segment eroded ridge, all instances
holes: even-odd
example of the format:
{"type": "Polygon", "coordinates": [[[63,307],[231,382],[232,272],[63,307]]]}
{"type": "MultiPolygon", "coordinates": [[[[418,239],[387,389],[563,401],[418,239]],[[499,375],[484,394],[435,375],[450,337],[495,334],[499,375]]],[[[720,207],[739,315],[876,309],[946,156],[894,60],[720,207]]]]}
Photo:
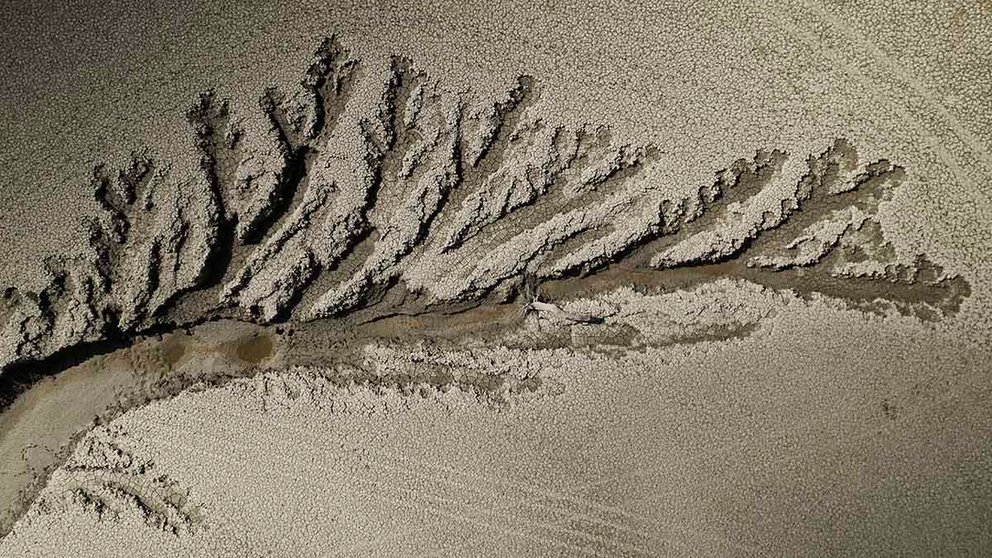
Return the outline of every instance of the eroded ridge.
{"type": "Polygon", "coordinates": [[[94,170],[93,191],[102,213],[90,222],[92,256],[48,261],[50,284],[38,294],[7,288],[0,307],[0,367],[47,358],[81,345],[226,317],[259,323],[332,319],[372,308],[375,316],[440,313],[512,300],[526,278],[552,284],[597,277],[600,285],[647,282],[673,290],[727,276],[802,294],[818,293],[866,308],[884,307],[930,319],[956,311],[970,287],[922,254],[905,262],[885,239],[876,212],[903,180],[906,170],[888,160],[862,161],[851,143],[838,138],[826,151],[803,158],[774,149],[732,163],[691,195],[674,198],[650,177],[650,166],[664,164],[664,156],[655,146],[617,143],[606,126],[589,125],[573,129],[536,116],[528,109],[537,94],[537,80],[524,76],[503,94],[487,101],[473,92],[452,93],[408,60],[396,57],[386,69],[367,68],[332,37],[321,45],[296,91],[266,90],[256,113],[236,114],[212,93],[204,93],[189,111],[202,170],[199,180],[180,180],[167,164],[136,154],[130,167],[113,172],[101,166],[94,170]]]}
{"type": "Polygon", "coordinates": [[[64,489],[39,501],[39,505],[48,510],[69,506],[79,507],[94,514],[100,519],[124,520],[128,516],[173,535],[194,532],[203,525],[202,508],[191,501],[189,491],[165,474],[159,474],[152,460],[139,458],[115,440],[122,435],[118,428],[100,426],[82,439],[72,455],[59,471],[64,489]]]}

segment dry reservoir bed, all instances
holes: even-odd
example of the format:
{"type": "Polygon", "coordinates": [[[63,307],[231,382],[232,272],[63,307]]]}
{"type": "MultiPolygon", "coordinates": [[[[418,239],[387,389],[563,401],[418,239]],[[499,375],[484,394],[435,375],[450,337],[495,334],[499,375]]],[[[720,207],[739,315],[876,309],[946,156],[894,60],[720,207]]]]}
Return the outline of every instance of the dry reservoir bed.
{"type": "Polygon", "coordinates": [[[557,77],[516,72],[498,88],[454,86],[433,64],[398,55],[361,57],[337,36],[321,40],[294,85],[258,90],[255,105],[204,90],[183,114],[187,126],[174,158],[143,148],[90,165],[86,190],[96,210],[83,215],[78,249],[46,257],[41,282],[0,292],[0,529],[4,554],[235,555],[564,555],[969,554],[990,546],[989,341],[988,197],[977,186],[992,175],[988,150],[907,73],[862,73],[859,57],[888,60],[868,48],[850,51],[850,30],[815,6],[804,7],[827,25],[795,36],[846,76],[906,82],[909,101],[881,103],[926,144],[939,163],[914,146],[835,125],[799,142],[767,137],[690,174],[669,138],[619,133],[611,122],[567,116],[544,96],[557,77]],[[927,242],[911,242],[916,220],[927,242]],[[948,173],[959,187],[942,189],[948,173]]]}

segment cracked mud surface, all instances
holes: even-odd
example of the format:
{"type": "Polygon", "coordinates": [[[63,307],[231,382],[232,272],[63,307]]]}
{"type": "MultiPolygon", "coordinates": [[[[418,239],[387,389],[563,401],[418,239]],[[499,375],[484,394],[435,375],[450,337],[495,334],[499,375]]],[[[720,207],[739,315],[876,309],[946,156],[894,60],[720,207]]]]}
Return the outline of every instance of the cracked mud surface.
{"type": "MultiPolygon", "coordinates": [[[[92,552],[88,536],[112,538],[124,553],[270,554],[274,553],[612,555],[972,551],[988,546],[987,465],[988,262],[978,217],[988,213],[988,199],[966,188],[989,170],[979,139],[951,125],[962,151],[920,115],[909,116],[941,163],[855,127],[828,126],[799,142],[769,134],[732,154],[723,148],[693,171],[669,135],[621,132],[611,119],[558,106],[558,75],[520,70],[466,87],[433,61],[389,48],[384,56],[347,33],[315,41],[294,79],[246,93],[202,88],[175,117],[185,128],[168,149],[139,147],[90,163],[76,247],[42,257],[40,273],[0,292],[0,476],[0,529],[9,552],[71,547],[92,552]],[[960,219],[942,214],[937,167],[948,170],[969,200],[960,219]],[[953,516],[954,528],[934,524],[934,514],[953,516]],[[976,159],[965,171],[952,156],[976,159]]],[[[818,43],[831,60],[859,60],[825,38],[818,43]]],[[[915,104],[885,103],[903,119],[915,104]]],[[[948,185],[946,200],[963,199],[948,185]]]]}

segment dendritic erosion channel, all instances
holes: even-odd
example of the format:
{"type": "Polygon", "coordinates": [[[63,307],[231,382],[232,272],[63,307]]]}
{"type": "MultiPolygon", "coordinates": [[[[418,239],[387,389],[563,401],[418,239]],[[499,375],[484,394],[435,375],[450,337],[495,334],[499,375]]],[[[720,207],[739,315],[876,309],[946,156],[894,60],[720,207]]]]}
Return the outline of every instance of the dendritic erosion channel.
{"type": "MultiPolygon", "coordinates": [[[[719,162],[713,180],[678,196],[651,177],[650,168],[667,160],[657,146],[617,142],[608,125],[592,123],[573,128],[534,115],[539,81],[523,75],[503,93],[451,92],[405,57],[394,57],[386,68],[369,68],[331,37],[320,45],[300,84],[293,91],[265,90],[256,111],[240,115],[214,93],[203,93],[188,112],[200,168],[195,174],[178,172],[172,164],[136,152],[124,168],[94,167],[91,188],[101,212],[89,219],[86,253],[46,260],[47,285],[38,292],[4,288],[0,305],[0,376],[4,410],[43,379],[156,337],[173,336],[219,321],[252,330],[246,341],[217,341],[250,363],[271,332],[336,336],[339,344],[378,336],[436,338],[513,332],[528,312],[541,312],[582,327],[607,327],[611,316],[567,309],[567,301],[629,287],[655,293],[680,293],[729,279],[797,298],[822,297],[868,312],[894,312],[932,321],[956,312],[971,290],[963,277],[951,276],[924,254],[901,255],[885,237],[877,211],[905,179],[906,170],[890,160],[862,161],[855,146],[843,138],[829,138],[822,152],[795,154],[765,147],[736,161],[719,162]]],[[[130,403],[175,393],[184,383],[174,382],[130,403]]],[[[67,426],[59,455],[79,433],[67,426]]],[[[18,492],[20,510],[37,486],[18,492]]],[[[372,381],[374,375],[358,373],[351,381],[372,381]]],[[[7,532],[15,515],[6,515],[2,527],[7,532]]],[[[328,361],[347,351],[327,350],[328,361]]]]}
{"type": "Polygon", "coordinates": [[[258,115],[236,116],[211,93],[203,93],[187,114],[197,136],[203,178],[179,182],[170,177],[170,165],[136,155],[127,169],[94,168],[92,188],[103,212],[89,222],[91,255],[50,259],[46,265],[51,280],[41,292],[3,290],[0,366],[42,360],[75,347],[228,318],[259,323],[310,323],[374,309],[374,315],[446,313],[513,301],[529,284],[575,280],[606,272],[629,284],[650,272],[653,283],[684,286],[687,270],[703,279],[734,275],[762,285],[822,294],[864,305],[886,302],[900,311],[928,318],[956,310],[970,289],[960,277],[948,277],[924,255],[900,263],[884,238],[875,212],[904,178],[904,169],[887,160],[862,162],[852,144],[839,138],[826,151],[799,158],[774,149],[732,162],[693,195],[670,200],[641,176],[645,168],[662,160],[653,145],[615,145],[607,125],[570,129],[526,117],[537,83],[525,75],[494,104],[473,104],[471,93],[452,94],[404,58],[394,58],[383,83],[358,76],[371,74],[332,38],[324,41],[296,92],[265,91],[258,115]]]}

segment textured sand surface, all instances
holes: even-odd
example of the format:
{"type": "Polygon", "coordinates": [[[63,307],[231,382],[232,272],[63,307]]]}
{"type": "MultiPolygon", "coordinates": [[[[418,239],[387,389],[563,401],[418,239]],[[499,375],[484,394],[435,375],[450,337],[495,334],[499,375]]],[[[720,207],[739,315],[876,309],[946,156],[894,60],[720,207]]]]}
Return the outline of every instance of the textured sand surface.
{"type": "Polygon", "coordinates": [[[795,2],[535,7],[528,5],[228,5],[181,11],[162,5],[17,11],[7,32],[0,202],[3,300],[0,306],[0,375],[5,405],[0,421],[0,553],[12,555],[659,555],[986,554],[992,547],[989,375],[992,140],[992,12],[987,3],[795,2]]]}

